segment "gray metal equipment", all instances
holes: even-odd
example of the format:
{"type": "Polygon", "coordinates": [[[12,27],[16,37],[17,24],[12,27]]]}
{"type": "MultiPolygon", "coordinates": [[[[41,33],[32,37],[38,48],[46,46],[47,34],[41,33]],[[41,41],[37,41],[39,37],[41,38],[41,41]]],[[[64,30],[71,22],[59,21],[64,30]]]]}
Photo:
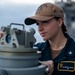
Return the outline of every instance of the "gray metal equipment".
{"type": "Polygon", "coordinates": [[[0,75],[46,75],[45,71],[46,67],[45,65],[41,64],[39,66],[39,59],[41,55],[40,51],[39,53],[37,48],[33,48],[33,46],[36,41],[35,37],[34,39],[35,30],[32,28],[28,30],[29,31],[24,30],[24,26],[23,24],[11,23],[9,26],[5,27],[1,27],[0,36],[0,75]],[[13,25],[17,25],[17,26],[19,25],[23,27],[23,30],[17,29],[18,28],[14,28],[10,27],[13,25]]]}

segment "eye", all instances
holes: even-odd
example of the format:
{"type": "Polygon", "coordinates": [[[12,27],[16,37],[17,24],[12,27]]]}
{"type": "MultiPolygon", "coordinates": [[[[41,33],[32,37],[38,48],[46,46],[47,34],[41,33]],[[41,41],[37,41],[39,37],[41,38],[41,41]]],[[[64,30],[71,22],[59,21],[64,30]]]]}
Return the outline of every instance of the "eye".
{"type": "Polygon", "coordinates": [[[38,25],[40,24],[36,22],[37,27],[38,25]]]}

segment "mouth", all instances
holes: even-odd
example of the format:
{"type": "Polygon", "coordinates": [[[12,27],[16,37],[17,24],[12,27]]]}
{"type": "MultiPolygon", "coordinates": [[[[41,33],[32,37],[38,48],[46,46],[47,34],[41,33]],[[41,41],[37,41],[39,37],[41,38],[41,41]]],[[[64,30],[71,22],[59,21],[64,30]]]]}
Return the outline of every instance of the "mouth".
{"type": "Polygon", "coordinates": [[[43,37],[46,36],[46,32],[42,33],[39,34],[43,37]]]}

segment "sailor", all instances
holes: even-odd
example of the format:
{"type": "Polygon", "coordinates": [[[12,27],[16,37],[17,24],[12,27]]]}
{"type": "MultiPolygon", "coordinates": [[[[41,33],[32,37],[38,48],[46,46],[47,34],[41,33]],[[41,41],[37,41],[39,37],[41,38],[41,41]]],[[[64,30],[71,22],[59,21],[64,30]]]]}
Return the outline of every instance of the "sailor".
{"type": "Polygon", "coordinates": [[[61,7],[55,4],[51,3],[42,3],[44,4],[40,5],[36,11],[34,16],[28,17],[26,18],[24,22],[25,22],[26,25],[31,25],[35,23],[36,23],[36,24],[38,27],[38,31],[39,33],[42,37],[45,42],[38,43],[35,45],[34,46],[38,47],[39,51],[41,51],[41,55],[42,55],[40,59],[38,60],[40,61],[47,66],[48,66],[49,70],[50,68],[50,73],[49,71],[48,75],[75,75],[75,44],[74,40],[70,37],[66,31],[67,31],[66,27],[64,23],[64,12],[61,7]]]}

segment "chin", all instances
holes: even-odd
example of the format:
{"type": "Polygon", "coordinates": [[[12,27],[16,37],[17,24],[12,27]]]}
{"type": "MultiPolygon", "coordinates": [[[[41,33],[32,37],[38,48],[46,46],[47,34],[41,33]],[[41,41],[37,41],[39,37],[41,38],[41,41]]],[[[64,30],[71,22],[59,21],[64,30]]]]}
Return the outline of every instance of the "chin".
{"type": "Polygon", "coordinates": [[[45,41],[50,40],[53,38],[51,37],[43,37],[44,42],[45,41]]]}
{"type": "Polygon", "coordinates": [[[47,38],[43,38],[44,41],[47,41],[49,39],[47,38]]]}

